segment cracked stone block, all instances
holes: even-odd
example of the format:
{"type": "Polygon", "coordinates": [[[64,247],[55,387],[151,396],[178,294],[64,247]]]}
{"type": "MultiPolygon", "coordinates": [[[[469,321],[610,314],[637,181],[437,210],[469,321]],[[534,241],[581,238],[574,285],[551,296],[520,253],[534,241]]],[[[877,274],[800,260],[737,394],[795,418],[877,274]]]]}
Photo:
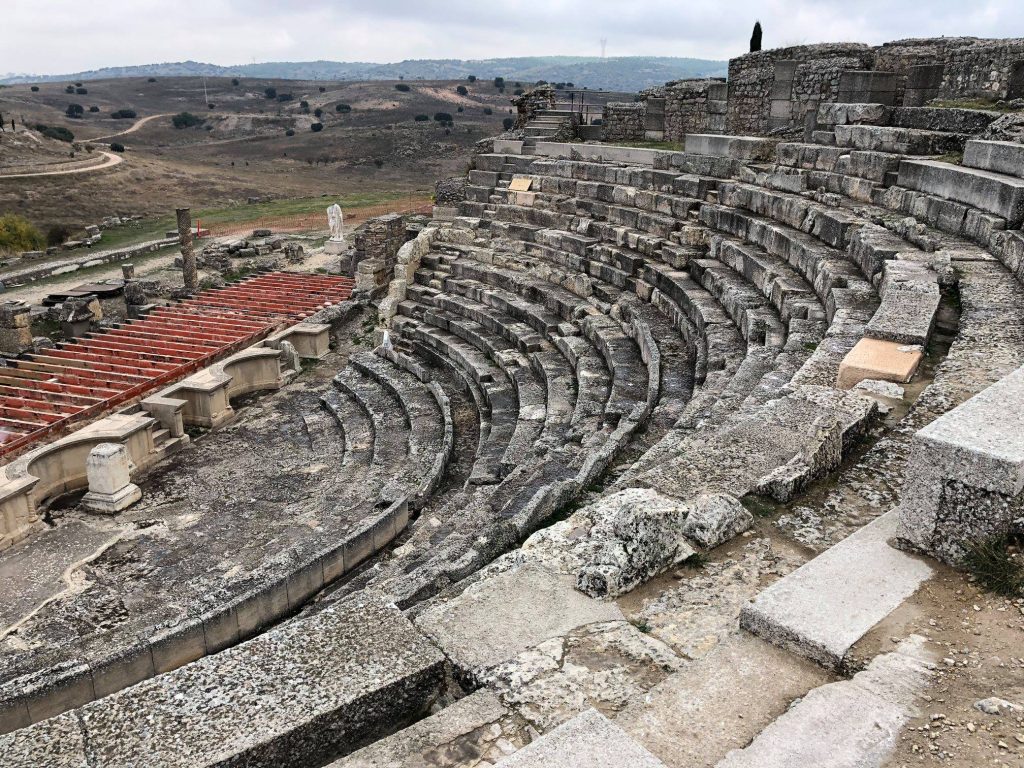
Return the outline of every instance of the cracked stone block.
{"type": "Polygon", "coordinates": [[[608,719],[595,710],[590,710],[578,716],[498,764],[504,768],[576,768],[583,765],[589,768],[665,768],[664,764],[608,719]]]}
{"type": "Polygon", "coordinates": [[[1024,398],[1024,367],[1019,369],[935,420],[914,435],[907,477],[901,496],[899,538],[911,548],[928,553],[948,563],[957,564],[970,544],[1020,528],[1024,523],[1024,445],[1020,439],[1024,429],[1024,417],[1020,404],[1024,398]]]}
{"type": "Polygon", "coordinates": [[[418,628],[434,639],[454,664],[466,673],[474,674],[494,666],[545,640],[561,636],[577,627],[596,622],[622,620],[623,616],[617,606],[592,599],[575,591],[572,577],[554,573],[536,564],[528,563],[518,568],[482,579],[451,600],[431,607],[414,620],[418,628]]]}

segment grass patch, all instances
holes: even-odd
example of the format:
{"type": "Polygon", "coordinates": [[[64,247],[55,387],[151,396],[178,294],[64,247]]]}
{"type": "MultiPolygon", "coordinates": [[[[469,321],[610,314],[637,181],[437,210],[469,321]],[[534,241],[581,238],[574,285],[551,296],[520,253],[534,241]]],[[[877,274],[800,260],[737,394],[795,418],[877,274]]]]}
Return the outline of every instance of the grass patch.
{"type": "Polygon", "coordinates": [[[1012,108],[1005,104],[999,105],[995,99],[991,99],[975,98],[976,99],[942,100],[931,101],[927,106],[941,108],[954,108],[980,110],[994,111],[1008,113],[1020,112],[1024,110],[1017,108],[1012,108]]]}
{"type": "MultiPolygon", "coordinates": [[[[343,210],[384,204],[426,193],[399,191],[377,192],[370,191],[335,197],[314,197],[282,199],[253,204],[193,209],[192,218],[194,223],[198,221],[203,227],[227,224],[242,224],[268,218],[317,213],[324,213],[324,225],[326,229],[326,209],[330,203],[337,202],[343,210]]],[[[105,249],[117,248],[164,237],[167,232],[177,228],[175,215],[170,215],[105,230],[101,242],[95,247],[105,249]]]]}
{"type": "Polygon", "coordinates": [[[774,502],[768,498],[751,494],[747,494],[740,498],[741,504],[756,517],[767,518],[774,516],[779,511],[780,507],[774,502]]]}
{"type": "Polygon", "coordinates": [[[963,564],[985,589],[1006,597],[1024,597],[1024,559],[1019,552],[1021,540],[1005,535],[1001,535],[975,544],[968,550],[963,564]]]}
{"type": "Polygon", "coordinates": [[[645,634],[650,634],[652,629],[650,625],[646,619],[635,619],[630,621],[639,631],[645,634]]]}
{"type": "Polygon", "coordinates": [[[961,165],[963,160],[963,152],[950,152],[937,157],[936,159],[942,162],[958,165],[961,165]]]}

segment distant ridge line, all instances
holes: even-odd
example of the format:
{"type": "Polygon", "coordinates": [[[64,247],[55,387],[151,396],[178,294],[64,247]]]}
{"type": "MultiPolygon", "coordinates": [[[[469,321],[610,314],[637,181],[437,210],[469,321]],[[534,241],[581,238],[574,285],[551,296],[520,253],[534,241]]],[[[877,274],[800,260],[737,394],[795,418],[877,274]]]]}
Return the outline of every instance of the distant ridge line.
{"type": "Polygon", "coordinates": [[[105,68],[59,75],[7,74],[0,76],[0,83],[7,84],[78,81],[130,77],[183,77],[192,76],[311,80],[418,80],[463,79],[475,74],[481,81],[501,77],[527,85],[542,79],[552,82],[571,82],[579,86],[612,90],[635,91],[677,79],[692,77],[718,77],[726,75],[727,61],[674,57],[607,57],[536,56],[474,60],[448,59],[425,59],[386,63],[319,61],[295,62],[269,62],[224,66],[194,61],[172,62],[105,68]]]}

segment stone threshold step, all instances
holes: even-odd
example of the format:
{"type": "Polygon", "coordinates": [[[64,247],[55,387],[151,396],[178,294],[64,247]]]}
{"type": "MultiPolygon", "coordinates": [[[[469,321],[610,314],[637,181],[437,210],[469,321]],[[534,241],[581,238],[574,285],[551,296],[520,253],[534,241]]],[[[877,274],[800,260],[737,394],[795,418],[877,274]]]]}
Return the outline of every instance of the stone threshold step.
{"type": "Polygon", "coordinates": [[[891,510],[763,591],[741,611],[740,622],[743,628],[773,644],[815,661],[829,669],[840,670],[853,645],[871,629],[917,590],[935,571],[925,559],[892,548],[888,542],[897,532],[898,511],[891,510]]]}

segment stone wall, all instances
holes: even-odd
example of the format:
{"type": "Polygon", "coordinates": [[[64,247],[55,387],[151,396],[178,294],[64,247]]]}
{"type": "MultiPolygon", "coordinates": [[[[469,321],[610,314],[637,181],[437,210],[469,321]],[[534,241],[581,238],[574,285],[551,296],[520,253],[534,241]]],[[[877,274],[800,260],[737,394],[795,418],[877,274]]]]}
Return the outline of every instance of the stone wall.
{"type": "Polygon", "coordinates": [[[601,132],[602,140],[607,142],[626,141],[641,141],[645,138],[646,108],[644,103],[608,102],[603,109],[601,132]]]}
{"type": "Polygon", "coordinates": [[[663,88],[664,108],[664,138],[668,141],[681,142],[686,134],[693,133],[704,134],[725,132],[726,122],[728,86],[722,80],[693,79],[670,82],[663,88]]]}
{"type": "Polygon", "coordinates": [[[466,188],[468,181],[466,177],[451,177],[438,181],[435,185],[435,205],[440,206],[450,207],[456,206],[466,199],[466,188]]]}
{"type": "Polygon", "coordinates": [[[845,70],[863,70],[872,68],[874,53],[868,45],[843,43],[791,47],[751,53],[729,61],[728,133],[743,134],[763,134],[778,128],[802,123],[804,112],[821,102],[834,102],[838,97],[841,73],[845,70]]]}
{"type": "Polygon", "coordinates": [[[511,102],[517,109],[516,122],[514,128],[519,129],[524,128],[528,122],[536,116],[539,111],[554,109],[556,100],[554,86],[544,85],[533,88],[521,95],[512,98],[511,102]]]}
{"type": "Polygon", "coordinates": [[[351,267],[356,280],[355,290],[372,296],[381,292],[386,286],[390,275],[394,270],[399,250],[406,240],[406,229],[405,220],[400,214],[388,214],[369,220],[357,229],[354,236],[355,245],[351,267]]]}
{"type": "MultiPolygon", "coordinates": [[[[749,54],[730,60],[727,132],[737,134],[763,134],[802,126],[805,114],[821,103],[852,102],[882,103],[888,106],[922,106],[932,99],[1008,99],[1024,97],[1024,39],[986,40],[974,38],[944,38],[894,41],[874,48],[861,44],[827,44],[782,48],[749,54]]],[[[670,108],[666,104],[666,137],[672,133],[668,126],[670,108]]]]}

